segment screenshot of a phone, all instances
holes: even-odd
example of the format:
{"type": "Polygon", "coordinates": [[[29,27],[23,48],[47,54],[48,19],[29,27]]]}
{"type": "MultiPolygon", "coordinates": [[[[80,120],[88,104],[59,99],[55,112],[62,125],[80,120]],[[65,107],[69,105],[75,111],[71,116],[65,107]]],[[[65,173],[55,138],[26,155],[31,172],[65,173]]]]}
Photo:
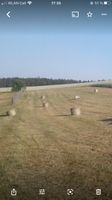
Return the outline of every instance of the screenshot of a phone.
{"type": "Polygon", "coordinates": [[[112,5],[111,0],[93,1],[95,0],[59,0],[55,1],[47,0],[26,0],[28,1],[20,0],[1,0],[0,3],[0,200],[104,200],[112,200],[112,5]]]}

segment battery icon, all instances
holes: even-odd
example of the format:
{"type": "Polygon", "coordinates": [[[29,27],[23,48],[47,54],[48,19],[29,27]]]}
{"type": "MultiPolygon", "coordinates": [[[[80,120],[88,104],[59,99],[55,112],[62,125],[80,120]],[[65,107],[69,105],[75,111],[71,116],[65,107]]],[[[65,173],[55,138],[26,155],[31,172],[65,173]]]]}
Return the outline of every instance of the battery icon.
{"type": "Polygon", "coordinates": [[[104,5],[111,5],[111,1],[104,1],[104,5]]]}

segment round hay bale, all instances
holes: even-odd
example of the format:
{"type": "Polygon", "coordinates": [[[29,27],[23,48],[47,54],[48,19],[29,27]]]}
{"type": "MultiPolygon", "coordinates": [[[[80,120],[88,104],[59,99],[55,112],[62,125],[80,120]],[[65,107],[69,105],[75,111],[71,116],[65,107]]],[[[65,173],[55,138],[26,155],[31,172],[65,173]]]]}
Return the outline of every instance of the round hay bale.
{"type": "Polygon", "coordinates": [[[94,89],[94,93],[98,93],[99,92],[98,89],[94,89]]]}
{"type": "Polygon", "coordinates": [[[14,109],[10,109],[8,112],[8,116],[12,116],[12,117],[16,116],[16,110],[14,109]]]}
{"type": "Polygon", "coordinates": [[[49,104],[48,106],[48,103],[43,102],[43,106],[44,108],[48,108],[49,104]]]}
{"type": "Polygon", "coordinates": [[[40,97],[42,98],[40,99],[45,100],[46,97],[44,95],[40,97]]]}
{"type": "Polygon", "coordinates": [[[80,116],[81,112],[79,107],[78,107],[76,108],[75,109],[75,114],[76,116],[80,116]]]}
{"type": "Polygon", "coordinates": [[[81,113],[80,108],[70,108],[70,111],[71,115],[80,116],[81,113]]]}
{"type": "Polygon", "coordinates": [[[76,100],[80,99],[80,96],[75,96],[75,100],[76,100]]]}

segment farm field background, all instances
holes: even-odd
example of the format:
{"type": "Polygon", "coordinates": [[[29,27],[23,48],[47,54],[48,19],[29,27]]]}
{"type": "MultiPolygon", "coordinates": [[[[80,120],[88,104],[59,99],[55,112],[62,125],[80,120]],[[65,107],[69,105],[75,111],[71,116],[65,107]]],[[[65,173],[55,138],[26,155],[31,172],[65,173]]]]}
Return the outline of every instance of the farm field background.
{"type": "Polygon", "coordinates": [[[1,179],[0,190],[0,200],[7,200],[11,199],[10,192],[12,188],[16,188],[18,192],[16,199],[19,200],[35,200],[39,199],[54,200],[80,199],[93,200],[99,199],[94,192],[98,188],[102,188],[102,199],[111,200],[112,198],[112,89],[106,88],[98,88],[99,92],[98,94],[94,94],[94,87],[72,87],[70,88],[63,88],[35,91],[27,91],[24,97],[14,106],[18,114],[13,118],[5,115],[5,113],[10,107],[12,93],[0,93],[0,175],[1,179]],[[70,116],[70,108],[77,106],[81,108],[81,116],[70,116]],[[42,108],[41,95],[45,95],[50,107],[47,108],[42,108]],[[38,194],[39,188],[46,188],[46,196],[41,198],[38,194]],[[68,188],[74,188],[74,196],[69,197],[66,192],[68,188]],[[74,100],[74,95],[79,95],[81,100],[74,100]]]}

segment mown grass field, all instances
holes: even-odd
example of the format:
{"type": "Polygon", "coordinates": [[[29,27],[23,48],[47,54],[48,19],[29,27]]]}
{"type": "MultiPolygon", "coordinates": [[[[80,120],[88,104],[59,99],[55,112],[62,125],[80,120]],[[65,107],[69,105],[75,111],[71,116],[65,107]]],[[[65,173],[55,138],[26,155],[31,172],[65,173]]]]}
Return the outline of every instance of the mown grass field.
{"type": "Polygon", "coordinates": [[[8,200],[12,199],[23,200],[36,200],[40,199],[51,200],[65,200],[69,199],[76,200],[112,200],[112,89],[105,88],[99,88],[99,94],[94,94],[92,87],[70,87],[72,88],[56,89],[52,89],[40,91],[35,91],[27,92],[20,102],[15,106],[17,113],[16,117],[9,117],[4,114],[10,107],[11,97],[12,93],[0,93],[0,200],[8,200]],[[80,106],[82,115],[78,116],[70,116],[69,108],[73,106],[80,106]],[[42,95],[46,95],[47,101],[49,104],[49,108],[43,108],[40,97],[42,95]],[[13,187],[17,189],[18,193],[17,197],[13,198],[10,196],[10,192],[13,187]],[[39,188],[46,188],[46,195],[41,197],[38,193],[39,188]],[[68,196],[66,190],[73,187],[74,191],[74,196],[68,196]],[[96,196],[95,191],[98,187],[102,189],[102,197],[96,196]],[[81,99],[77,101],[73,99],[75,95],[80,95],[81,99]]]}

